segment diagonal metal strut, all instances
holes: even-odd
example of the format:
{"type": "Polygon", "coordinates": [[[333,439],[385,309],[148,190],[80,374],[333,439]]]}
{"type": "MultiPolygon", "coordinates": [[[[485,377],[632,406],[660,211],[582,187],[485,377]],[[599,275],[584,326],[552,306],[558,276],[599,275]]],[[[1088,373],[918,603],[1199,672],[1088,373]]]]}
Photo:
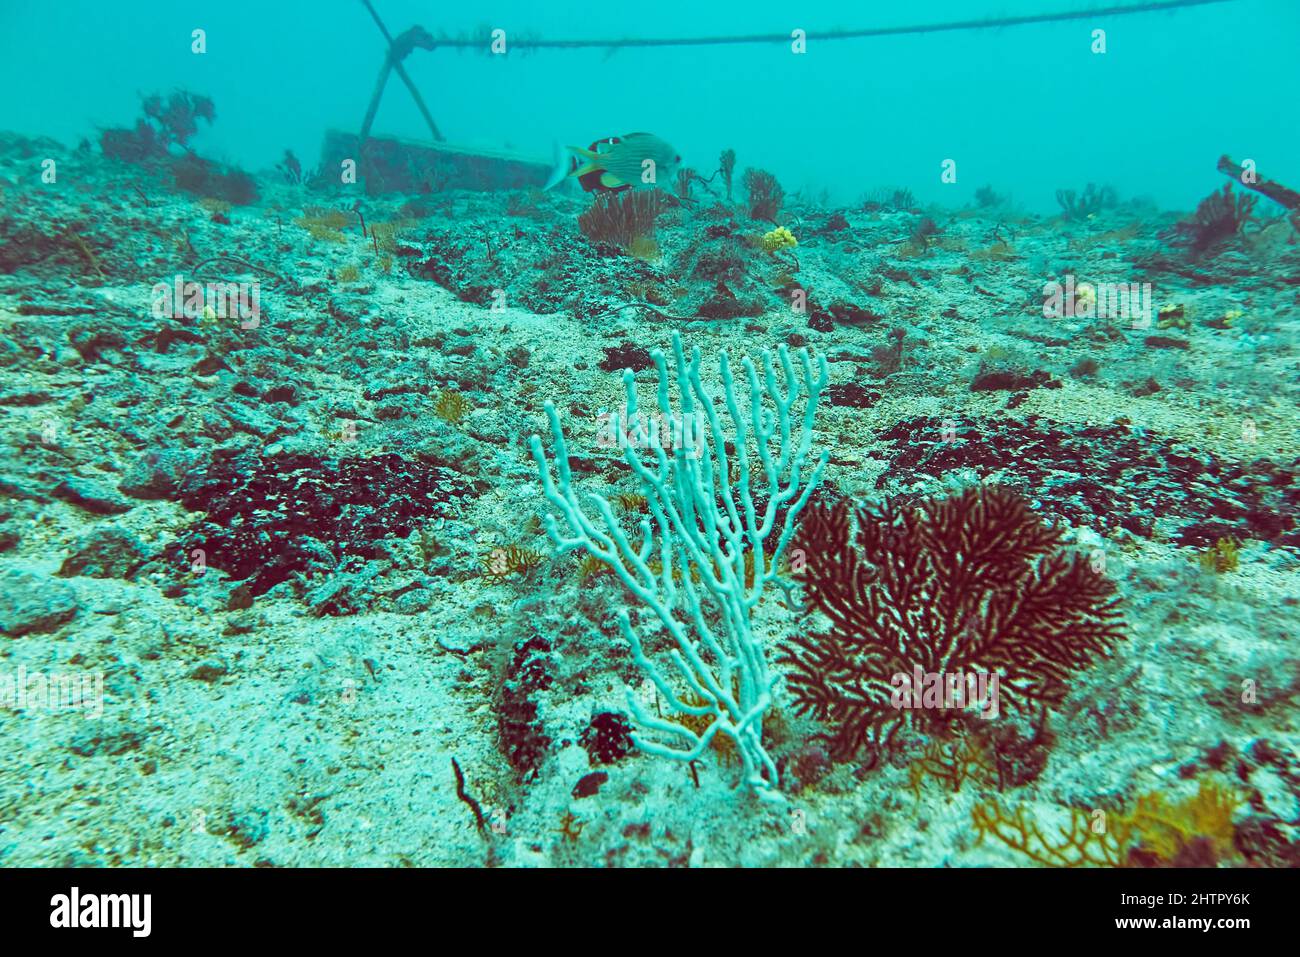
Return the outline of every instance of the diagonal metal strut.
{"type": "Polygon", "coordinates": [[[445,137],[441,133],[416,86],[400,62],[416,48],[432,50],[436,45],[431,35],[421,27],[413,26],[394,40],[370,0],[362,0],[388,44],[388,51],[369,104],[359,138],[363,145],[367,141],[390,73],[395,72],[407,87],[430,130],[435,141],[444,141],[445,137]]]}

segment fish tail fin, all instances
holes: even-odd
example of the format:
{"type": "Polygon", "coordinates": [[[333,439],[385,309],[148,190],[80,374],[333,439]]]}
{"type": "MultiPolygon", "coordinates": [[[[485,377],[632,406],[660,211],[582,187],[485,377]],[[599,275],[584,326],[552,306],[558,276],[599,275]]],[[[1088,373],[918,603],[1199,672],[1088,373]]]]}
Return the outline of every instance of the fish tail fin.
{"type": "Polygon", "coordinates": [[[597,154],[590,150],[572,146],[566,147],[562,150],[556,142],[553,149],[554,167],[543,190],[550,190],[572,175],[580,175],[579,166],[583,167],[583,172],[589,171],[589,163],[579,163],[575,158],[585,161],[597,159],[597,154]]]}
{"type": "Polygon", "coordinates": [[[571,171],[573,166],[571,158],[564,152],[556,141],[553,145],[553,166],[549,177],[544,187],[544,191],[549,191],[566,179],[571,171]]]}

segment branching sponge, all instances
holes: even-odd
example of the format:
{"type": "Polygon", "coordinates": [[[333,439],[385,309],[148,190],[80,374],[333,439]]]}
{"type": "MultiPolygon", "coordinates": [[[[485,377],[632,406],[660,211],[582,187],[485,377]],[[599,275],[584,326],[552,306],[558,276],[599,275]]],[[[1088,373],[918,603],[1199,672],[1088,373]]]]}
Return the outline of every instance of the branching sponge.
{"type": "Polygon", "coordinates": [[[779,801],[777,768],[762,743],[762,721],[772,702],[772,682],[762,643],[752,630],[751,614],[768,583],[774,581],[797,517],[820,480],[827,454],[810,461],[813,421],[820,394],[828,382],[827,362],[800,350],[797,373],[786,348],[761,354],[762,373],[749,358],[743,359],[744,389],[738,389],[725,353],[721,358],[722,411],[700,377],[698,348],[686,360],[679,336],[673,336],[673,371],[660,349],[651,353],[658,372],[657,400],[648,417],[638,407],[634,372],[625,369],[626,419],[635,429],[622,444],[624,458],[639,482],[651,513],[639,522],[639,541],[631,542],[608,499],[595,493],[580,497],[572,484],[566,443],[554,404],[545,404],[555,450],[554,477],[537,435],[530,440],[546,497],[558,514],[547,516],[547,530],[559,553],[581,548],[612,569],[625,587],[662,625],[674,644],[665,661],[649,656],[626,608],[618,610],[618,621],[636,662],[669,710],[692,720],[667,720],[629,691],[629,705],[637,727],[632,740],[646,753],[688,761],[698,760],[718,733],[733,740],[746,784],[763,799],[779,801]],[[704,441],[693,445],[679,439],[697,430],[704,441]],[[669,437],[653,425],[672,422],[669,437]],[[669,396],[675,383],[678,407],[674,410],[669,396]]]}

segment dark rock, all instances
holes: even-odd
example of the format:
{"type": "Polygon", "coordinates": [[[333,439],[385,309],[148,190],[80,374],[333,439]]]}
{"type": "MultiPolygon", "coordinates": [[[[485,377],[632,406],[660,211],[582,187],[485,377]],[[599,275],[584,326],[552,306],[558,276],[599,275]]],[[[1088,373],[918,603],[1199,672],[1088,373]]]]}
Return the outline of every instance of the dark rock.
{"type": "Polygon", "coordinates": [[[56,498],[82,508],[94,514],[109,515],[120,514],[129,510],[133,506],[114,491],[94,480],[74,476],[70,476],[62,481],[54,488],[52,493],[56,498]]]}
{"type": "Polygon", "coordinates": [[[620,372],[625,369],[630,369],[635,372],[653,367],[653,358],[648,350],[631,342],[626,341],[616,346],[604,347],[605,357],[599,364],[600,369],[607,372],[620,372]]]}
{"type": "Polygon", "coordinates": [[[226,607],[228,611],[239,611],[249,609],[253,604],[253,597],[250,586],[246,583],[242,583],[232,588],[227,598],[226,607]]]}
{"type": "Polygon", "coordinates": [[[132,730],[110,731],[95,723],[83,729],[75,735],[69,745],[69,750],[84,757],[107,756],[117,757],[140,749],[143,742],[143,734],[132,730]]]}
{"type": "Polygon", "coordinates": [[[242,850],[246,850],[263,842],[269,834],[269,827],[267,823],[269,816],[267,810],[255,809],[250,811],[239,813],[231,811],[213,828],[214,832],[223,836],[242,850]]]}
{"type": "Polygon", "coordinates": [[[592,765],[607,765],[621,760],[634,748],[630,736],[632,727],[624,716],[615,712],[600,712],[593,716],[587,727],[583,729],[579,737],[579,744],[586,750],[592,765]]]}
{"type": "Polygon", "coordinates": [[[72,330],[68,333],[69,342],[86,363],[102,361],[104,350],[122,350],[126,345],[126,339],[117,329],[80,327],[72,330]]]}
{"type": "Polygon", "coordinates": [[[826,387],[822,394],[825,399],[833,406],[844,406],[856,408],[869,408],[881,399],[881,393],[866,389],[853,383],[833,384],[826,387]]]}
{"type": "Polygon", "coordinates": [[[834,302],[826,310],[834,322],[843,325],[863,327],[872,325],[884,321],[885,317],[868,309],[845,302],[834,302]]]}
{"type": "Polygon", "coordinates": [[[1147,337],[1143,340],[1146,346],[1156,348],[1174,348],[1186,350],[1190,348],[1190,341],[1178,337],[1159,335],[1152,335],[1147,337]]]}
{"type": "Polygon", "coordinates": [[[1047,382],[1050,377],[1046,372],[1039,371],[1027,374],[1017,370],[1005,369],[990,369],[982,364],[970,386],[970,391],[1019,391],[1033,389],[1047,382]]]}
{"type": "Polygon", "coordinates": [[[221,407],[220,411],[224,414],[233,429],[268,441],[286,431],[286,427],[278,420],[257,408],[233,402],[221,407]]]}
{"type": "Polygon", "coordinates": [[[283,402],[295,406],[298,402],[296,386],[291,385],[282,385],[268,390],[263,397],[266,402],[283,402]]]}
{"type": "Polygon", "coordinates": [[[1161,391],[1161,387],[1157,381],[1152,377],[1148,377],[1144,382],[1133,387],[1132,392],[1135,397],[1143,397],[1154,394],[1161,391]]]}
{"type": "Polygon", "coordinates": [[[254,598],[299,572],[328,567],[335,573],[357,572],[366,561],[384,556],[383,543],[388,538],[405,538],[432,519],[452,517],[456,499],[472,494],[474,485],[458,472],[418,460],[411,462],[394,453],[365,458],[325,459],[305,453],[265,456],[221,450],[208,465],[194,470],[180,496],[187,508],[208,514],[182,537],[183,553],[202,547],[210,565],[228,573],[236,581],[248,580],[254,598]]]}
{"type": "Polygon", "coordinates": [[[1259,818],[1251,816],[1233,828],[1233,846],[1255,867],[1282,868],[1300,868],[1300,840],[1290,840],[1287,835],[1291,830],[1287,822],[1272,818],[1259,818]]]}
{"type": "Polygon", "coordinates": [[[968,419],[957,422],[955,440],[947,440],[944,419],[924,416],[899,422],[880,437],[896,449],[876,484],[879,489],[895,482],[901,489],[918,482],[921,475],[936,480],[955,471],[970,469],[982,478],[997,475],[1000,482],[1037,499],[1045,513],[1105,532],[1121,529],[1151,538],[1157,518],[1167,525],[1174,543],[1205,548],[1228,535],[1300,548],[1300,458],[1283,464],[1261,459],[1250,464],[1237,463],[1172,440],[1123,427],[1068,425],[1031,415],[1023,419],[968,419]]]}
{"type": "Polygon", "coordinates": [[[725,320],[763,315],[764,304],[757,299],[748,301],[739,299],[724,283],[718,282],[713,295],[698,306],[695,313],[702,318],[725,320]]]}
{"type": "Polygon", "coordinates": [[[0,574],[0,630],[11,637],[33,633],[50,632],[74,618],[79,608],[75,591],[65,583],[29,572],[14,569],[0,574]]]}
{"type": "Polygon", "coordinates": [[[199,456],[191,451],[182,449],[169,449],[147,453],[139,458],[127,471],[118,487],[120,491],[131,497],[148,500],[169,499],[176,497],[187,474],[198,464],[199,456]]]}
{"type": "Polygon", "coordinates": [[[571,792],[573,797],[579,799],[589,797],[598,793],[601,786],[608,781],[608,773],[603,771],[595,771],[583,776],[577,783],[571,792]]]}
{"type": "Polygon", "coordinates": [[[51,500],[45,495],[34,485],[23,479],[16,476],[0,474],[0,495],[14,499],[41,502],[47,502],[51,500]]]}
{"type": "Polygon", "coordinates": [[[808,325],[810,329],[820,332],[831,332],[834,328],[834,323],[831,317],[825,312],[813,310],[808,313],[808,325]]]}
{"type": "Polygon", "coordinates": [[[540,634],[517,643],[503,680],[496,704],[500,743],[508,762],[522,781],[535,778],[552,740],[544,731],[536,697],[538,693],[550,687],[553,682],[549,658],[551,646],[540,634]]]}
{"type": "Polygon", "coordinates": [[[214,683],[229,673],[228,665],[222,660],[215,658],[211,658],[203,661],[188,673],[189,678],[210,683],[214,683]]]}
{"type": "Polygon", "coordinates": [[[54,401],[54,396],[48,392],[40,390],[21,389],[0,394],[0,406],[6,406],[29,407],[46,404],[54,401]]]}
{"type": "Polygon", "coordinates": [[[58,573],[62,577],[81,576],[101,578],[130,578],[146,559],[145,548],[137,537],[125,530],[112,525],[93,529],[77,541],[72,554],[65,559],[58,573]]]}

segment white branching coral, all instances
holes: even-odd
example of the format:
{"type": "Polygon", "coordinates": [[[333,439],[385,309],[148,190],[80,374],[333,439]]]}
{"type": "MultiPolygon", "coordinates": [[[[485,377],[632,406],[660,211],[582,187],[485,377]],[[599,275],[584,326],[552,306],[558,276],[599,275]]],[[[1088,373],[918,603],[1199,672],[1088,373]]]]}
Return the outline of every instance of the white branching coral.
{"type": "Polygon", "coordinates": [[[559,515],[547,515],[547,530],[559,553],[581,548],[611,568],[631,594],[655,615],[674,642],[666,663],[650,659],[625,607],[617,617],[637,664],[674,714],[693,719],[678,723],[652,713],[630,690],[628,703],[637,727],[632,739],[646,753],[688,761],[698,759],[718,733],[733,739],[746,784],[762,798],[779,801],[777,768],[762,744],[762,722],[772,703],[772,681],[762,643],[754,633],[750,617],[767,584],[774,581],[797,517],[822,477],[827,452],[810,462],[814,414],[828,379],[826,361],[799,350],[797,371],[786,348],[761,354],[762,374],[748,357],[742,361],[746,393],[739,397],[727,355],[721,356],[722,411],[700,379],[698,348],[686,361],[679,336],[674,335],[672,373],[661,350],[651,352],[659,374],[655,409],[648,418],[638,407],[634,373],[625,370],[626,420],[642,426],[624,443],[624,457],[640,483],[650,514],[639,522],[640,541],[630,542],[607,498],[593,493],[580,497],[573,486],[562,428],[553,403],[545,403],[555,450],[554,479],[539,436],[530,441],[546,497],[559,515]],[[648,419],[698,425],[705,441],[695,448],[644,426],[648,419]],[[669,392],[675,382],[680,408],[672,409],[669,392]]]}

